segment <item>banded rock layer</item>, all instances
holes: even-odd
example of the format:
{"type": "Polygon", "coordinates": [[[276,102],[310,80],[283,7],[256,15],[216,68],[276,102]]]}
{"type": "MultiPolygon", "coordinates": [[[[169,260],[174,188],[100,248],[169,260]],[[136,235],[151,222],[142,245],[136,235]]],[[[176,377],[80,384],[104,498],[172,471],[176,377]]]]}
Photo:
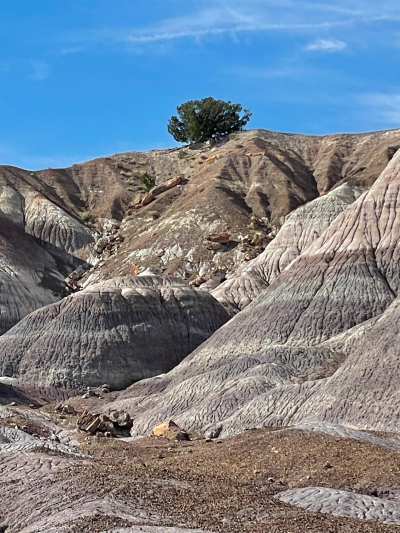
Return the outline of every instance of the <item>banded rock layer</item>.
{"type": "Polygon", "coordinates": [[[43,388],[79,389],[89,386],[101,386],[104,382],[114,389],[123,389],[135,381],[166,372],[173,367],[227,321],[228,315],[221,305],[209,294],[189,288],[176,279],[140,276],[135,278],[118,278],[91,286],[85,290],[31,313],[0,338],[0,373],[4,376],[19,378],[21,382],[43,388]]]}
{"type": "Polygon", "coordinates": [[[0,334],[4,333],[22,318],[36,309],[59,300],[65,293],[64,277],[80,263],[87,253],[85,249],[93,240],[92,232],[59,205],[57,197],[50,188],[45,186],[28,172],[8,167],[0,167],[0,334]]]}

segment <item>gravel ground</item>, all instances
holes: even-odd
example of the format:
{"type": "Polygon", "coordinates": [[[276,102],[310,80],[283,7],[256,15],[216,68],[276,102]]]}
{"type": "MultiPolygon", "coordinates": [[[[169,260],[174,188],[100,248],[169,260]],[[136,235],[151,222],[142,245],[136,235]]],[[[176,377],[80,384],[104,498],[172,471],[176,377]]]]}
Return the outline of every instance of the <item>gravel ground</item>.
{"type": "MultiPolygon", "coordinates": [[[[323,507],[305,500],[308,510],[280,501],[276,496],[286,491],[316,487],[349,493],[364,496],[363,501],[380,501],[389,509],[400,503],[400,453],[394,449],[358,438],[293,428],[265,428],[248,431],[239,436],[207,442],[204,438],[179,442],[160,437],[148,437],[127,442],[121,439],[97,438],[82,432],[74,432],[77,416],[64,415],[54,412],[54,406],[49,404],[38,410],[15,408],[3,412],[2,425],[23,427],[26,432],[48,438],[50,424],[71,435],[85,455],[83,460],[71,458],[47,448],[15,459],[21,477],[33,458],[45,464],[62,463],[62,468],[49,469],[43,477],[38,478],[36,509],[43,516],[43,500],[54,497],[53,514],[62,513],[64,509],[71,508],[67,521],[53,530],[58,533],[100,533],[133,528],[148,526],[156,532],[171,527],[230,533],[301,533],[400,532],[400,526],[313,512],[323,507]],[[56,486],[62,488],[56,504],[56,486]]],[[[26,497],[21,486],[16,493],[22,504],[30,498],[29,480],[40,466],[36,465],[31,474],[26,474],[26,497]]],[[[74,399],[76,409],[80,411],[102,402],[96,399],[74,399]]],[[[7,507],[0,506],[0,520],[7,520],[7,507]]],[[[0,482],[9,491],[12,485],[0,476],[0,482]]],[[[379,434],[380,438],[393,440],[395,436],[379,434]]],[[[6,466],[12,455],[4,458],[6,466]]]]}
{"type": "MultiPolygon", "coordinates": [[[[217,532],[257,532],[302,533],[306,531],[322,533],[339,532],[400,532],[400,526],[389,526],[374,522],[332,516],[303,510],[281,502],[273,496],[280,492],[297,487],[327,487],[370,495],[381,495],[387,500],[398,501],[400,493],[400,456],[397,452],[367,443],[299,430],[265,428],[248,432],[237,437],[209,442],[202,440],[190,442],[172,442],[162,438],[151,437],[129,442],[112,439],[85,438],[81,449],[93,457],[89,465],[60,474],[70,478],[83,492],[92,491],[97,497],[111,492],[122,501],[134,501],[149,510],[149,516],[160,516],[160,525],[203,529],[217,532]]],[[[128,527],[125,523],[114,523],[110,517],[96,517],[80,519],[73,532],[94,533],[109,530],[113,527],[128,527]]]]}

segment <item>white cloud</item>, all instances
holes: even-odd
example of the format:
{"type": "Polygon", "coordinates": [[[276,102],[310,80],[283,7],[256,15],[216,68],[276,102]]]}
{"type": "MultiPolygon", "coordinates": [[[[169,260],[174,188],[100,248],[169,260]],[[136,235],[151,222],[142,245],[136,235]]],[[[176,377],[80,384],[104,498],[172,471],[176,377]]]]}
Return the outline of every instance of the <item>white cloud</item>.
{"type": "Polygon", "coordinates": [[[366,107],[369,113],[369,118],[376,122],[385,122],[391,126],[400,127],[400,92],[398,93],[371,93],[363,95],[360,99],[362,104],[366,107]]]}
{"type": "Polygon", "coordinates": [[[33,67],[33,72],[30,76],[31,79],[35,81],[42,81],[48,78],[49,76],[49,67],[48,65],[45,61],[41,60],[35,60],[30,62],[32,67],[33,67]]]}
{"type": "Polygon", "coordinates": [[[307,45],[306,48],[307,51],[312,51],[333,52],[339,52],[343,51],[347,48],[347,44],[343,41],[336,39],[318,39],[313,42],[307,45]]]}
{"type": "Polygon", "coordinates": [[[190,6],[194,4],[185,3],[183,10],[186,14],[162,20],[152,25],[133,28],[103,28],[87,30],[79,30],[64,34],[64,40],[74,44],[86,42],[92,43],[103,42],[151,43],[157,41],[177,40],[190,37],[197,39],[203,37],[222,34],[269,32],[311,33],[319,31],[347,25],[352,23],[348,13],[337,12],[336,16],[319,9],[311,3],[294,2],[290,0],[282,0],[278,2],[274,0],[248,0],[245,6],[242,1],[236,0],[208,0],[200,3],[203,7],[198,10],[190,10],[190,6]]]}
{"type": "MultiPolygon", "coordinates": [[[[148,25],[133,27],[108,27],[76,30],[63,35],[62,39],[72,47],[86,43],[126,43],[130,45],[145,45],[157,42],[179,40],[191,38],[199,42],[206,38],[224,34],[233,39],[241,33],[251,33],[284,32],[297,35],[303,34],[321,37],[315,41],[310,43],[307,49],[329,52],[340,52],[347,48],[346,41],[351,40],[355,34],[359,40],[362,33],[360,26],[373,22],[400,21],[400,3],[394,0],[381,0],[378,5],[375,0],[309,0],[249,0],[245,3],[241,0],[200,0],[189,2],[180,0],[173,2],[180,14],[148,25]],[[335,29],[340,32],[342,40],[325,37],[323,33],[335,29]]],[[[375,41],[386,38],[388,33],[378,25],[372,30],[375,41]]],[[[371,43],[371,35],[366,42],[371,43]]]]}

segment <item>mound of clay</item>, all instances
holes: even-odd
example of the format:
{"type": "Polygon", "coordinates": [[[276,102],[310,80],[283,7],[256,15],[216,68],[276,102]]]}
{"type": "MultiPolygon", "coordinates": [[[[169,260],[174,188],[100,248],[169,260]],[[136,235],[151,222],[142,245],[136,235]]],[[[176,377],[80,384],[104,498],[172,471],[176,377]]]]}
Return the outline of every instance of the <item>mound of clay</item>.
{"type": "Polygon", "coordinates": [[[22,382],[40,387],[58,387],[66,389],[77,389],[88,386],[100,386],[104,383],[115,389],[122,389],[136,381],[166,372],[172,368],[227,321],[228,315],[221,305],[209,294],[193,290],[174,278],[142,277],[133,278],[119,278],[94,285],[61,301],[33,312],[0,338],[0,367],[2,375],[16,377],[22,382]]]}

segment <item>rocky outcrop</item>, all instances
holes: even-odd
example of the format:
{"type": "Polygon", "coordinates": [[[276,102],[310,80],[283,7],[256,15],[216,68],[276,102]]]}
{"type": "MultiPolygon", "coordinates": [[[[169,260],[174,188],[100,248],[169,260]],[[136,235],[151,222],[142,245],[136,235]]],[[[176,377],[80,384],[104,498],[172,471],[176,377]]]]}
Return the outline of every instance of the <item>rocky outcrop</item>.
{"type": "Polygon", "coordinates": [[[66,286],[64,282],[65,276],[82,262],[88,253],[87,248],[89,243],[93,241],[92,232],[75,218],[57,205],[57,197],[51,190],[35,179],[28,172],[8,167],[0,167],[0,287],[0,334],[5,332],[27,314],[42,306],[55,302],[65,295],[66,286]]]}
{"type": "Polygon", "coordinates": [[[5,376],[18,377],[22,382],[44,388],[56,387],[68,389],[78,389],[88,386],[101,386],[104,382],[115,389],[123,389],[135,381],[168,371],[226,322],[229,316],[213,297],[205,292],[199,292],[174,279],[140,276],[135,278],[119,278],[94,285],[59,302],[35,311],[0,338],[0,373],[5,376]]]}
{"type": "Polygon", "coordinates": [[[371,189],[343,211],[320,237],[286,268],[263,293],[166,376],[161,376],[139,386],[134,386],[121,395],[114,408],[129,410],[135,405],[134,432],[145,432],[161,418],[171,418],[182,427],[201,427],[205,430],[220,427],[222,436],[262,424],[285,425],[318,416],[322,419],[362,428],[391,429],[398,423],[399,417],[396,383],[391,372],[398,362],[397,329],[393,327],[384,334],[385,324],[395,324],[398,311],[396,298],[400,290],[398,267],[399,240],[400,158],[397,154],[371,189]],[[378,334],[383,342],[376,342],[378,334]],[[359,345],[363,338],[367,345],[359,345]]]}
{"type": "Polygon", "coordinates": [[[238,133],[212,147],[200,145],[183,148],[173,152],[160,151],[143,154],[131,153],[120,155],[135,170],[134,179],[139,180],[139,168],[156,178],[156,190],[172,176],[182,176],[182,183],[151,198],[152,202],[138,210],[131,210],[122,220],[120,232],[125,240],[115,255],[116,261],[106,262],[91,275],[89,281],[105,279],[118,275],[130,275],[132,271],[150,269],[154,272],[180,276],[191,281],[199,277],[208,280],[220,272],[231,273],[244,262],[252,259],[262,251],[271,239],[266,236],[283,225],[286,216],[295,209],[327,193],[336,186],[346,182],[353,190],[369,188],[384,168],[400,143],[400,130],[356,135],[308,136],[276,133],[264,130],[253,130],[238,133]],[[212,243],[207,240],[209,234],[230,233],[230,242],[212,243]],[[251,240],[261,236],[261,245],[249,250],[242,242],[251,240]],[[163,164],[171,173],[160,172],[163,164]],[[152,161],[158,161],[158,168],[152,167],[152,161]],[[147,166],[136,164],[147,159],[147,166]]]}

